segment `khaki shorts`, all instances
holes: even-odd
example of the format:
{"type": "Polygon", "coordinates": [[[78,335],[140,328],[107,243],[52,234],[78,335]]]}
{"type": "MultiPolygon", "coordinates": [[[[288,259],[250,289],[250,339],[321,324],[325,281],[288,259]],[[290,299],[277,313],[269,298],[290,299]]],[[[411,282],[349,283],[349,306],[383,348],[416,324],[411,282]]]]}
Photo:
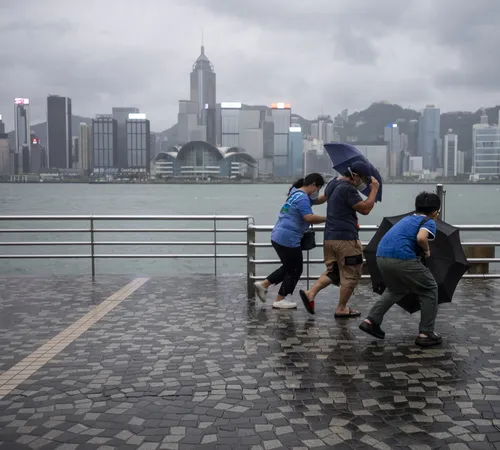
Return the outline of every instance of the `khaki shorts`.
{"type": "Polygon", "coordinates": [[[363,260],[363,249],[361,241],[357,240],[348,241],[334,240],[326,240],[324,243],[324,261],[327,269],[327,273],[334,271],[334,264],[337,262],[340,276],[340,286],[347,287],[355,288],[360,280],[362,274],[363,260]]]}

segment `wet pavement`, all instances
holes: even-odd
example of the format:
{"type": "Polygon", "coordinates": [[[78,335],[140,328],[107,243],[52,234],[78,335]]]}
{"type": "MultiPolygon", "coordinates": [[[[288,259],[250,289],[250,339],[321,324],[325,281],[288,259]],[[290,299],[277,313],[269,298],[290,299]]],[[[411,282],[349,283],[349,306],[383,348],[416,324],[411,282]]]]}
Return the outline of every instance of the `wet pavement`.
{"type": "MultiPolygon", "coordinates": [[[[436,327],[445,339],[439,348],[421,350],[414,343],[420,314],[409,315],[396,306],[389,312],[384,323],[385,340],[377,342],[357,329],[360,319],[334,319],[334,302],[338,289],[325,290],[317,299],[317,314],[311,317],[300,304],[297,311],[277,311],[247,298],[244,278],[199,277],[186,279],[151,278],[129,295],[123,295],[82,333],[65,335],[66,345],[55,348],[46,362],[2,397],[0,385],[0,449],[57,449],[64,450],[97,449],[329,449],[500,449],[500,281],[462,281],[452,304],[441,306],[436,327]]],[[[0,278],[0,378],[14,371],[40,347],[100,305],[108,304],[107,298],[131,281],[131,277],[98,277],[96,284],[87,278],[21,278],[0,278]]],[[[376,296],[363,285],[351,303],[367,314],[376,296]]]]}

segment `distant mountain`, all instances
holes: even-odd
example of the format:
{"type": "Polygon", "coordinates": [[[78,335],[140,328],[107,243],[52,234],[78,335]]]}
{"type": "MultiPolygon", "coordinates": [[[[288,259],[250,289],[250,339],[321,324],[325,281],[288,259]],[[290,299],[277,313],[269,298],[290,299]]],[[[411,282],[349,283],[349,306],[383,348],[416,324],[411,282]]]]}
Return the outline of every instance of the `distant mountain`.
{"type": "MultiPolygon", "coordinates": [[[[47,142],[47,122],[43,122],[31,126],[32,133],[36,135],[40,140],[42,145],[46,146],[47,142]]],[[[90,126],[92,125],[92,119],[79,116],[72,116],[72,136],[78,136],[80,123],[84,122],[90,126]]],[[[15,138],[14,131],[8,132],[10,142],[13,143],[15,142],[15,138]]]]}

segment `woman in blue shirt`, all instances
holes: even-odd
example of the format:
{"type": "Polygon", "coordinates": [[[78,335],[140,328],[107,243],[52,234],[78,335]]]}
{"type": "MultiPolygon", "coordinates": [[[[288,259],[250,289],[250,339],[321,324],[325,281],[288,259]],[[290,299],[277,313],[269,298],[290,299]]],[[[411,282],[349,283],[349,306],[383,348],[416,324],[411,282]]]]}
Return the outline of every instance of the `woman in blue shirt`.
{"type": "Polygon", "coordinates": [[[273,308],[286,309],[292,309],[297,307],[296,303],[286,300],[287,296],[293,293],[302,273],[303,267],[303,256],[301,246],[301,240],[310,225],[324,223],[327,218],[313,214],[311,206],[325,202],[324,196],[319,197],[319,192],[325,183],[323,176],[317,173],[312,173],[296,182],[289,191],[287,200],[282,207],[276,224],[271,235],[271,242],[283,265],[267,277],[264,281],[255,283],[256,294],[262,302],[266,301],[269,286],[281,284],[276,300],[273,304],[273,308]]]}

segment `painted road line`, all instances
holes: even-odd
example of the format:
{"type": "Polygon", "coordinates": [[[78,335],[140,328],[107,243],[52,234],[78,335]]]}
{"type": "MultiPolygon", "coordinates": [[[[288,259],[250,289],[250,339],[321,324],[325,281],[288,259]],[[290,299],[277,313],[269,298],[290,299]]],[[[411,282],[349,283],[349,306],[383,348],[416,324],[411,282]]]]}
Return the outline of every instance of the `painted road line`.
{"type": "Polygon", "coordinates": [[[79,337],[92,326],[100,320],[134,292],[147,282],[150,278],[143,277],[135,279],[109,297],[71,325],[22,360],[6,372],[0,375],[0,399],[17,387],[79,337]]]}

